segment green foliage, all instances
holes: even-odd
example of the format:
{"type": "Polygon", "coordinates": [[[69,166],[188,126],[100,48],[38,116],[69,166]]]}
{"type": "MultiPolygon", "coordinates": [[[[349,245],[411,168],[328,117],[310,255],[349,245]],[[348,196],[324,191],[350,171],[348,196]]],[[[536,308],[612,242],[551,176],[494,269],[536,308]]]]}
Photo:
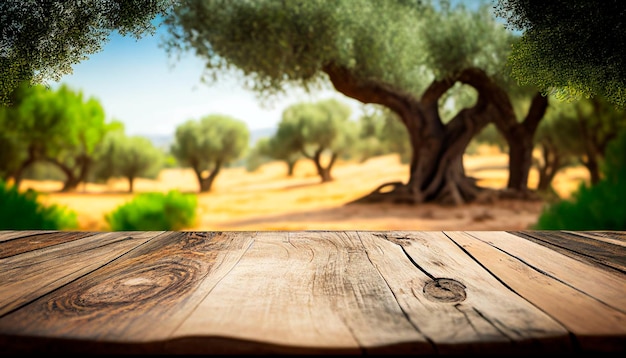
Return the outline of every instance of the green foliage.
{"type": "MultiPolygon", "coordinates": [[[[283,94],[294,87],[314,89],[332,84],[334,89],[365,104],[382,104],[401,116],[409,133],[412,150],[422,158],[413,158],[408,184],[431,193],[422,197],[415,195],[408,200],[439,200],[439,193],[452,187],[434,181],[455,181],[461,176],[440,173],[460,170],[452,167],[456,159],[437,161],[438,153],[462,140],[460,136],[447,137],[448,133],[461,126],[465,113],[440,113],[445,92],[457,82],[469,83],[485,92],[498,92],[501,84],[512,84],[504,65],[512,44],[519,38],[499,24],[491,12],[492,6],[486,1],[467,2],[402,0],[301,0],[285,1],[267,0],[245,1],[208,0],[200,2],[184,2],[165,19],[170,35],[164,47],[171,53],[190,51],[201,57],[205,65],[204,80],[214,81],[227,75],[234,75],[261,97],[283,94]],[[456,123],[449,126],[444,122],[453,118],[456,123]]],[[[508,94],[487,93],[483,98],[497,98],[494,108],[479,114],[493,120],[506,115],[491,115],[486,112],[506,112],[508,94]]],[[[297,148],[303,144],[293,140],[285,148],[297,148]]],[[[473,198],[473,193],[462,193],[462,197],[473,198]]]]}
{"type": "Polygon", "coordinates": [[[21,164],[26,158],[26,146],[22,140],[20,140],[17,123],[12,119],[8,110],[0,106],[0,180],[8,180],[14,174],[21,164]]]}
{"type": "Polygon", "coordinates": [[[190,227],[194,224],[196,217],[197,197],[192,194],[183,194],[175,189],[166,193],[142,193],[137,195],[130,201],[118,207],[113,211],[105,215],[105,219],[112,231],[128,231],[179,230],[190,227]]]}
{"type": "Polygon", "coordinates": [[[363,108],[363,114],[358,118],[358,122],[360,131],[358,135],[359,137],[352,149],[352,156],[358,156],[362,162],[371,157],[392,153],[398,153],[402,163],[409,163],[412,156],[412,150],[407,130],[400,119],[396,114],[384,107],[371,105],[363,108]]]}
{"type": "Polygon", "coordinates": [[[71,66],[88,58],[88,55],[99,52],[112,32],[116,31],[123,35],[129,34],[138,38],[147,33],[154,33],[155,27],[151,22],[156,16],[165,14],[175,2],[168,0],[139,0],[123,1],[117,0],[85,1],[76,0],[64,1],[9,1],[0,1],[0,27],[1,31],[0,70],[0,106],[11,103],[14,90],[24,81],[40,83],[51,79],[57,81],[64,75],[72,72],[71,66]]]}
{"type": "Polygon", "coordinates": [[[361,79],[385,84],[406,93],[419,94],[436,78],[441,79],[467,65],[483,68],[490,74],[500,73],[514,36],[494,20],[486,1],[478,2],[478,10],[470,10],[463,6],[446,7],[447,1],[357,0],[328,1],[324,0],[294,0],[285,2],[270,0],[242,1],[209,0],[184,2],[164,19],[170,34],[164,47],[171,53],[192,51],[206,60],[205,79],[210,82],[229,73],[242,76],[243,84],[260,94],[268,96],[286,91],[293,86],[313,89],[325,86],[328,82],[324,72],[329,64],[348,69],[361,79]]]}
{"type": "Polygon", "coordinates": [[[133,192],[133,183],[136,178],[146,178],[153,179],[157,177],[163,166],[165,155],[160,149],[156,148],[150,140],[141,136],[134,136],[128,137],[121,131],[109,132],[105,138],[99,151],[96,155],[96,166],[93,174],[95,179],[100,181],[104,181],[111,177],[123,177],[128,179],[129,183],[129,192],[133,192]]]}
{"type": "Polygon", "coordinates": [[[346,150],[355,139],[356,133],[354,123],[349,120],[350,114],[350,107],[335,99],[327,99],[312,103],[304,102],[291,105],[284,110],[281,122],[277,131],[277,135],[284,136],[284,127],[289,128],[289,137],[291,141],[291,146],[308,157],[313,157],[315,152],[329,150],[336,153],[346,150]],[[280,126],[283,122],[289,124],[288,126],[280,126]]]}
{"type": "Polygon", "coordinates": [[[249,172],[254,172],[264,164],[272,160],[272,157],[269,155],[270,151],[269,144],[270,146],[270,138],[264,137],[257,140],[255,144],[248,152],[245,163],[246,170],[249,172]]]}
{"type": "Polygon", "coordinates": [[[78,227],[77,214],[69,209],[56,205],[45,206],[37,200],[38,194],[34,191],[30,190],[21,194],[16,187],[0,180],[0,230],[61,230],[74,229],[78,227]]]}
{"type": "Polygon", "coordinates": [[[502,152],[506,152],[508,148],[507,142],[499,131],[493,123],[490,123],[480,132],[471,140],[475,143],[482,143],[497,146],[502,152]]]}
{"type": "Polygon", "coordinates": [[[23,171],[23,179],[40,180],[48,180],[61,181],[65,180],[65,174],[55,165],[51,163],[47,162],[35,162],[23,171]]]}
{"type": "Polygon", "coordinates": [[[291,166],[289,159],[292,155],[299,154],[313,161],[323,182],[331,180],[330,171],[337,158],[349,152],[357,137],[357,124],[350,120],[351,111],[349,106],[335,99],[331,98],[313,103],[307,102],[295,103],[284,110],[275,135],[270,140],[269,144],[272,150],[277,150],[277,154],[291,166]],[[330,157],[326,166],[321,165],[323,155],[330,157]]]}
{"type": "MultiPolygon", "coordinates": [[[[22,170],[28,165],[38,161],[44,161],[54,164],[66,175],[64,190],[72,190],[86,178],[93,157],[105,134],[109,129],[109,125],[105,123],[105,113],[100,103],[94,98],[85,99],[80,91],[76,92],[64,85],[55,91],[50,90],[42,85],[29,86],[24,82],[17,92],[16,100],[11,107],[0,107],[0,118],[5,117],[0,122],[0,129],[9,131],[17,145],[9,145],[9,150],[18,152],[16,156],[20,162],[10,161],[13,172],[22,170]]],[[[19,177],[21,172],[11,173],[19,177]]]]}
{"type": "Polygon", "coordinates": [[[609,143],[603,165],[604,177],[597,184],[590,186],[583,183],[573,195],[572,199],[560,201],[546,206],[533,229],[554,230],[626,230],[626,176],[626,131],[622,131],[619,137],[609,143]]]}
{"type": "Polygon", "coordinates": [[[176,128],[175,141],[171,147],[171,152],[179,161],[182,165],[189,166],[193,168],[199,181],[201,191],[210,191],[212,182],[222,167],[237,160],[243,156],[248,148],[250,134],[245,122],[228,116],[215,114],[206,116],[198,120],[189,120],[176,128]]]}
{"type": "Polygon", "coordinates": [[[165,156],[163,162],[163,168],[169,169],[172,168],[176,168],[180,167],[178,161],[175,156],[168,151],[167,150],[164,154],[165,156]]]}
{"type": "Polygon", "coordinates": [[[228,163],[238,159],[245,151],[248,145],[249,137],[249,132],[245,122],[223,115],[211,115],[203,117],[199,120],[190,120],[180,125],[176,131],[175,143],[171,147],[172,154],[182,163],[193,166],[196,162],[204,169],[211,167],[216,162],[228,163]]]}
{"type": "Polygon", "coordinates": [[[598,166],[594,163],[599,163],[604,157],[607,144],[616,137],[618,133],[626,129],[626,110],[617,108],[601,96],[596,96],[592,98],[583,98],[579,100],[570,102],[559,102],[553,101],[546,113],[545,118],[540,124],[534,141],[539,145],[543,152],[544,157],[548,154],[554,157],[559,156],[561,166],[577,163],[585,165],[589,170],[592,183],[596,183],[600,178],[598,166]]]}
{"type": "Polygon", "coordinates": [[[549,1],[497,0],[496,13],[507,21],[507,26],[514,29],[524,31],[520,42],[514,45],[509,61],[512,71],[512,76],[524,84],[534,84],[548,92],[552,92],[563,101],[598,95],[607,98],[616,106],[626,108],[626,32],[624,28],[624,15],[626,11],[626,3],[619,0],[555,0],[549,1]]]}

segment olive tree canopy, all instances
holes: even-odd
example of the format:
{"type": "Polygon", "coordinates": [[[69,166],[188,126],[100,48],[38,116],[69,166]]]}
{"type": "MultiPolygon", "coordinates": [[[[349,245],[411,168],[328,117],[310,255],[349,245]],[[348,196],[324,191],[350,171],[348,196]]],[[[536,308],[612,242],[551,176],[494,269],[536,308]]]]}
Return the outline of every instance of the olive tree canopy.
{"type": "Polygon", "coordinates": [[[25,0],[2,0],[0,4],[0,105],[10,104],[13,91],[24,81],[42,83],[47,80],[57,81],[64,75],[72,72],[71,66],[87,59],[89,55],[99,52],[114,30],[123,35],[131,35],[138,38],[145,34],[155,32],[155,27],[151,21],[160,15],[165,15],[174,4],[176,0],[79,0],[57,1],[25,0]]]}
{"type": "Polygon", "coordinates": [[[184,165],[191,167],[196,175],[201,193],[210,191],[213,183],[223,166],[228,164],[240,158],[248,147],[250,134],[247,125],[242,121],[226,115],[213,114],[203,117],[198,120],[190,119],[176,128],[175,141],[171,147],[172,154],[184,165]]]}
{"type": "Polygon", "coordinates": [[[313,162],[323,183],[333,180],[331,172],[336,160],[352,146],[358,134],[356,123],[350,120],[351,109],[345,104],[335,99],[326,99],[314,103],[306,102],[296,103],[288,107],[283,111],[282,118],[275,135],[270,141],[274,140],[281,144],[285,156],[290,153],[299,153],[313,162]],[[324,163],[324,155],[328,158],[324,163]]]}
{"type": "Polygon", "coordinates": [[[539,86],[547,92],[553,92],[559,99],[569,99],[597,95],[607,98],[610,102],[619,107],[626,108],[626,2],[619,0],[559,0],[541,1],[519,0],[496,0],[496,14],[506,20],[508,27],[523,32],[521,41],[514,46],[510,58],[513,77],[525,84],[531,83],[539,86]]]}
{"type": "Polygon", "coordinates": [[[479,66],[491,74],[501,70],[502,61],[508,52],[512,35],[493,21],[482,21],[489,16],[490,6],[483,6],[481,11],[474,13],[467,11],[462,3],[453,12],[444,0],[437,9],[429,1],[381,0],[346,0],[329,2],[325,0],[294,0],[285,2],[272,0],[243,1],[215,0],[193,1],[183,1],[164,21],[170,34],[165,44],[170,55],[182,51],[192,51],[206,62],[204,79],[210,81],[221,78],[227,73],[240,75],[244,85],[264,96],[277,95],[293,86],[315,89],[328,83],[328,70],[332,67],[344,68],[361,77],[388,84],[409,94],[420,95],[435,78],[440,79],[471,66],[479,66]],[[433,26],[439,30],[430,32],[433,26]]]}
{"type": "Polygon", "coordinates": [[[80,183],[85,181],[93,163],[94,157],[107,131],[111,129],[111,124],[106,123],[104,110],[98,99],[84,97],[82,91],[75,91],[66,85],[62,85],[55,91],[48,89],[42,85],[28,86],[23,83],[16,92],[16,103],[10,107],[0,107],[0,132],[6,133],[0,136],[0,143],[7,147],[0,148],[17,156],[9,160],[10,168],[5,176],[14,178],[16,185],[19,184],[25,169],[37,162],[48,162],[59,168],[66,177],[62,191],[74,191],[80,183]],[[14,140],[1,143],[2,139],[7,134],[14,140]]]}

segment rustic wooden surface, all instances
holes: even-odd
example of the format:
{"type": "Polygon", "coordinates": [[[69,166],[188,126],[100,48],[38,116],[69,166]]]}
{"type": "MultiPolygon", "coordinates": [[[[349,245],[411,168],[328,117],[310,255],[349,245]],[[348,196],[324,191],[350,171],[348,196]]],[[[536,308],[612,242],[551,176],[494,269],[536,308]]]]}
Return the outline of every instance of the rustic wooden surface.
{"type": "Polygon", "coordinates": [[[107,353],[352,354],[565,353],[588,352],[622,353],[626,351],[626,232],[523,231],[519,232],[487,231],[292,231],[258,232],[112,232],[0,231],[0,353],[107,353]]]}

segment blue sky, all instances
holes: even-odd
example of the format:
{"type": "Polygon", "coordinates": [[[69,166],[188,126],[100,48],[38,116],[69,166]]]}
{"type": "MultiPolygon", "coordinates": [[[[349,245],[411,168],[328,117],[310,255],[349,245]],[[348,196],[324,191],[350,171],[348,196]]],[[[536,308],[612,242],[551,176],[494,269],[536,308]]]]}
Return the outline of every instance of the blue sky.
{"type": "Polygon", "coordinates": [[[357,113],[360,104],[334,91],[319,92],[311,95],[300,91],[279,98],[274,102],[265,106],[256,98],[254,93],[246,90],[238,83],[227,78],[211,85],[202,83],[200,79],[204,63],[193,55],[189,54],[177,61],[168,57],[165,50],[159,46],[165,27],[159,27],[155,36],[144,36],[140,41],[130,36],[124,37],[114,32],[101,51],[93,55],[87,60],[73,66],[73,73],[66,75],[58,82],[49,83],[53,89],[64,83],[77,91],[82,91],[85,97],[96,97],[103,105],[108,120],[116,119],[125,123],[126,133],[130,135],[160,136],[173,135],[177,126],[189,119],[196,119],[209,114],[225,114],[246,122],[250,130],[269,128],[276,126],[280,120],[282,112],[286,107],[300,101],[313,101],[324,98],[333,97],[343,100],[354,108],[353,114],[357,113]]]}

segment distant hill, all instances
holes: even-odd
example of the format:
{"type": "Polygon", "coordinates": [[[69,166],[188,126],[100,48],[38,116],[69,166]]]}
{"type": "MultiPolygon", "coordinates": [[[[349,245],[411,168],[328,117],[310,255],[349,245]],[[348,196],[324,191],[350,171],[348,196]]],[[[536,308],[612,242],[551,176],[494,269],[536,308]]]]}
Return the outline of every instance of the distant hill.
{"type": "MultiPolygon", "coordinates": [[[[170,147],[174,140],[174,135],[172,134],[170,135],[142,135],[149,139],[156,147],[161,148],[168,151],[170,147]]],[[[250,132],[250,147],[254,146],[259,139],[265,137],[272,137],[277,129],[275,126],[271,128],[264,128],[252,130],[250,132]]]]}

